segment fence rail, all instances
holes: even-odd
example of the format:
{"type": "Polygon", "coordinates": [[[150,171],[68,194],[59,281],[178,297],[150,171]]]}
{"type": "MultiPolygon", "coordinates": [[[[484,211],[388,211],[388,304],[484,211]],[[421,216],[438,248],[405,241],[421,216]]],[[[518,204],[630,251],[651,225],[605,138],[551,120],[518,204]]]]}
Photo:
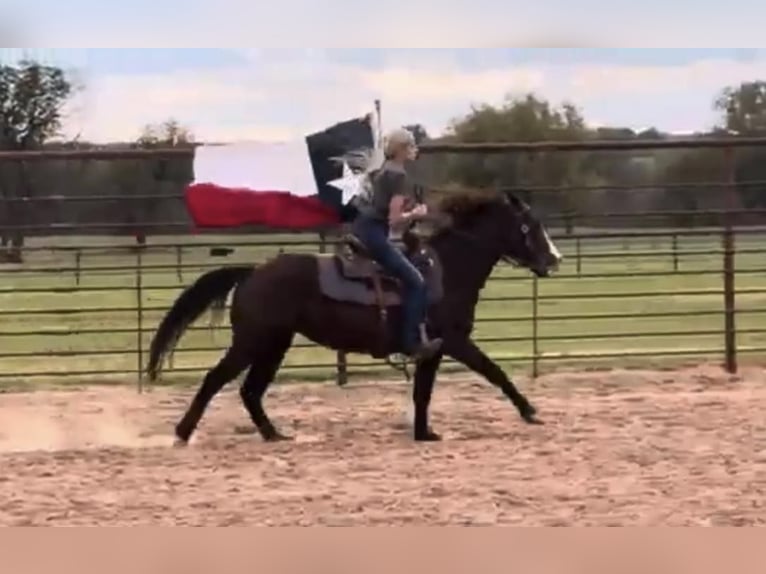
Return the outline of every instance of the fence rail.
{"type": "MultiPolygon", "coordinates": [[[[516,152],[535,153],[581,151],[630,151],[672,149],[720,149],[729,150],[741,148],[766,146],[766,137],[716,136],[698,136],[696,137],[672,137],[660,139],[559,141],[517,142],[484,142],[472,143],[428,142],[419,146],[421,153],[425,154],[448,153],[474,153],[489,154],[516,152]]],[[[0,150],[0,160],[16,161],[79,160],[115,160],[191,158],[196,148],[202,143],[186,147],[142,149],[135,148],[123,149],[83,149],[16,151],[0,150]]]]}
{"type": "MultiPolygon", "coordinates": [[[[725,206],[715,210],[584,214],[563,213],[550,216],[551,221],[569,221],[578,217],[609,222],[631,217],[646,221],[664,217],[711,218],[719,224],[704,228],[593,230],[554,235],[568,261],[556,279],[538,280],[520,271],[498,270],[489,282],[478,309],[476,338],[495,360],[525,366],[536,377],[547,364],[627,365],[652,361],[721,360],[728,371],[736,373],[740,357],[753,357],[766,351],[766,263],[764,259],[766,227],[737,225],[741,217],[766,215],[765,209],[744,210],[736,202],[736,188],[764,186],[766,181],[735,182],[733,158],[735,148],[766,146],[766,138],[679,138],[667,140],[456,144],[436,143],[422,146],[423,153],[529,153],[707,148],[721,148],[727,156],[728,178],[722,181],[659,185],[664,187],[721,189],[725,206]]],[[[323,251],[329,247],[314,234],[289,242],[233,235],[218,240],[185,238],[140,246],[115,244],[113,239],[100,244],[82,237],[73,245],[25,245],[25,264],[0,266],[0,380],[110,378],[141,377],[150,337],[169,304],[182,289],[204,270],[226,263],[258,263],[282,250],[323,251]]],[[[299,339],[286,360],[284,371],[322,378],[334,374],[342,384],[350,374],[384,370],[379,361],[353,361],[299,339]]],[[[193,327],[173,357],[168,376],[194,376],[212,366],[228,342],[228,325],[218,328],[193,327]]],[[[193,148],[157,150],[79,150],[0,153],[0,161],[166,159],[191,157],[193,148]]],[[[47,235],[142,229],[144,224],[107,222],[84,225],[68,222],[36,228],[47,235]]],[[[141,197],[50,196],[6,199],[8,205],[55,202],[136,201],[141,197]]],[[[3,233],[31,233],[36,226],[15,222],[2,225],[3,233]]],[[[188,222],[166,222],[164,234],[187,231],[188,222]]],[[[567,192],[562,188],[539,188],[524,190],[567,192]]],[[[159,200],[182,200],[182,195],[155,197],[159,200]]],[[[158,223],[145,225],[157,234],[158,223]]]]}
{"type": "MultiPolygon", "coordinates": [[[[0,232],[5,235],[49,235],[53,232],[64,235],[89,234],[130,235],[134,236],[179,234],[193,230],[193,224],[183,216],[183,182],[159,194],[146,194],[144,188],[134,189],[135,193],[74,195],[56,194],[19,196],[12,194],[0,197],[0,208],[14,214],[8,222],[0,220],[0,232]],[[87,223],[75,223],[72,206],[97,202],[135,206],[135,210],[129,213],[116,208],[111,215],[114,221],[92,221],[92,214],[86,215],[87,223]],[[158,213],[147,206],[160,204],[164,206],[158,213]],[[60,212],[44,209],[46,205],[59,208],[60,212]],[[55,213],[66,221],[55,221],[55,213]]],[[[730,199],[735,188],[739,190],[766,188],[766,180],[734,181],[732,159],[737,149],[765,146],[766,137],[693,137],[666,139],[551,142],[497,142],[460,144],[445,142],[429,142],[421,147],[423,154],[455,153],[464,154],[479,153],[483,154],[520,153],[531,155],[554,152],[668,150],[710,148],[720,148],[728,158],[730,177],[709,181],[646,183],[635,185],[590,185],[556,186],[533,185],[520,190],[527,194],[609,191],[632,191],[661,189],[665,192],[676,190],[722,190],[725,198],[730,199]]],[[[83,149],[20,151],[0,151],[0,163],[19,162],[25,165],[40,161],[92,161],[163,160],[192,159],[196,145],[179,148],[151,149],[83,149]]],[[[630,220],[657,221],[686,217],[690,226],[697,223],[701,217],[716,218],[731,217],[733,226],[746,217],[755,219],[757,223],[766,223],[766,209],[743,209],[733,204],[724,209],[706,210],[705,215],[677,210],[643,210],[627,212],[608,210],[601,213],[569,212],[546,215],[551,222],[564,222],[569,226],[586,221],[595,226],[608,226],[609,222],[630,220]]],[[[435,188],[433,192],[445,192],[450,190],[435,188]]],[[[250,232],[271,231],[252,228],[250,232]]],[[[672,225],[683,225],[675,220],[672,225]]]]}
{"type": "MultiPolygon", "coordinates": [[[[524,367],[535,377],[544,367],[575,363],[617,365],[627,361],[671,361],[677,359],[721,360],[734,373],[738,355],[753,356],[766,350],[766,288],[763,240],[766,230],[742,229],[736,274],[742,284],[722,282],[722,267],[729,254],[721,246],[726,228],[701,234],[667,231],[647,237],[586,235],[559,240],[567,262],[558,277],[548,280],[532,279],[524,271],[501,268],[491,278],[478,310],[477,339],[498,360],[524,367]],[[731,338],[734,317],[743,323],[731,338]]],[[[0,297],[0,381],[30,379],[135,378],[140,381],[150,337],[172,299],[200,273],[222,264],[207,250],[215,241],[193,246],[172,243],[147,246],[135,252],[103,245],[79,245],[76,266],[66,248],[36,248],[24,266],[4,266],[0,297]],[[176,249],[183,249],[184,261],[176,259],[176,249]]],[[[351,375],[384,370],[379,362],[342,360],[305,340],[298,340],[284,368],[291,376],[324,378],[334,376],[342,383],[351,375]]],[[[210,367],[228,343],[228,326],[213,328],[194,326],[176,352],[173,366],[165,370],[168,377],[199,375],[210,367]]],[[[305,253],[329,248],[316,240],[285,243],[242,239],[231,257],[236,262],[257,262],[297,243],[305,253]]]]}

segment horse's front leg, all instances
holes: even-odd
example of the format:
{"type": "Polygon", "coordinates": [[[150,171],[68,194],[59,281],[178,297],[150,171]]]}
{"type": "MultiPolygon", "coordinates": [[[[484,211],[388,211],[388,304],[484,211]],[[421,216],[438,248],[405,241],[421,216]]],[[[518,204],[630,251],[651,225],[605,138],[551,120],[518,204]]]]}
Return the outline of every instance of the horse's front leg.
{"type": "Polygon", "coordinates": [[[414,376],[413,399],[415,412],[414,417],[414,437],[417,442],[436,442],[441,440],[441,437],[432,430],[429,423],[429,409],[436,375],[442,359],[440,354],[432,358],[419,363],[414,376]]]}
{"type": "Polygon", "coordinates": [[[544,424],[536,416],[536,410],[524,396],[519,391],[502,369],[483,352],[472,340],[466,338],[455,340],[445,340],[444,347],[444,352],[471,370],[482,376],[495,386],[499,388],[518,410],[523,420],[530,424],[544,424]]]}

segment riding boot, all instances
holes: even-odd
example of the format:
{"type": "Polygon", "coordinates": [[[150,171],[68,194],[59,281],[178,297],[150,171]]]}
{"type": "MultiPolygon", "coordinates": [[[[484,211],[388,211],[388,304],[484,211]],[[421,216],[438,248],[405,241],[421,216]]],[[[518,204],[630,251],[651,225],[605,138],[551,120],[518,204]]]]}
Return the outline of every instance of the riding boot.
{"type": "Polygon", "coordinates": [[[421,362],[433,358],[441,349],[443,342],[439,337],[435,339],[421,343],[409,354],[409,357],[416,362],[421,362]]]}
{"type": "Polygon", "coordinates": [[[429,340],[427,334],[426,329],[424,324],[421,324],[419,329],[420,333],[420,342],[408,354],[414,361],[419,362],[432,358],[439,353],[443,344],[443,340],[441,338],[437,338],[429,340]]]}

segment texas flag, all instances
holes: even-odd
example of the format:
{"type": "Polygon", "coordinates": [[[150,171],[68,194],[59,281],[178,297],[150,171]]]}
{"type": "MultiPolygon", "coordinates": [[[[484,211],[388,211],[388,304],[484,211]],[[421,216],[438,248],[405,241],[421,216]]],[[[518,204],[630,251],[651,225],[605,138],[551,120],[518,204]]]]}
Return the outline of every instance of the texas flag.
{"type": "Polygon", "coordinates": [[[222,145],[203,145],[195,148],[194,181],[186,190],[187,208],[196,226],[202,228],[222,228],[254,225],[287,230],[307,230],[337,225],[348,219],[353,210],[348,201],[359,191],[363,173],[381,159],[373,124],[373,115],[346,121],[296,141],[280,143],[247,142],[222,145]]]}

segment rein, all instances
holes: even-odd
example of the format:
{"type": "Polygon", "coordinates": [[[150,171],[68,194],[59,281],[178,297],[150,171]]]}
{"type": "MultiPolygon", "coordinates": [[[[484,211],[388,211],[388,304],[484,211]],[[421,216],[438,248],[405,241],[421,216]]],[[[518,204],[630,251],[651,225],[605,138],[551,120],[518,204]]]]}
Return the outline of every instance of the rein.
{"type": "MultiPolygon", "coordinates": [[[[472,243],[483,250],[487,251],[496,252],[498,249],[491,248],[483,241],[473,234],[457,229],[451,225],[447,225],[438,229],[442,232],[450,233],[472,243]]],[[[519,267],[520,266],[519,262],[502,252],[496,253],[499,260],[501,260],[515,267],[519,267]]],[[[421,221],[430,221],[436,223],[441,223],[445,217],[443,213],[438,216],[428,216],[421,221]]]]}

